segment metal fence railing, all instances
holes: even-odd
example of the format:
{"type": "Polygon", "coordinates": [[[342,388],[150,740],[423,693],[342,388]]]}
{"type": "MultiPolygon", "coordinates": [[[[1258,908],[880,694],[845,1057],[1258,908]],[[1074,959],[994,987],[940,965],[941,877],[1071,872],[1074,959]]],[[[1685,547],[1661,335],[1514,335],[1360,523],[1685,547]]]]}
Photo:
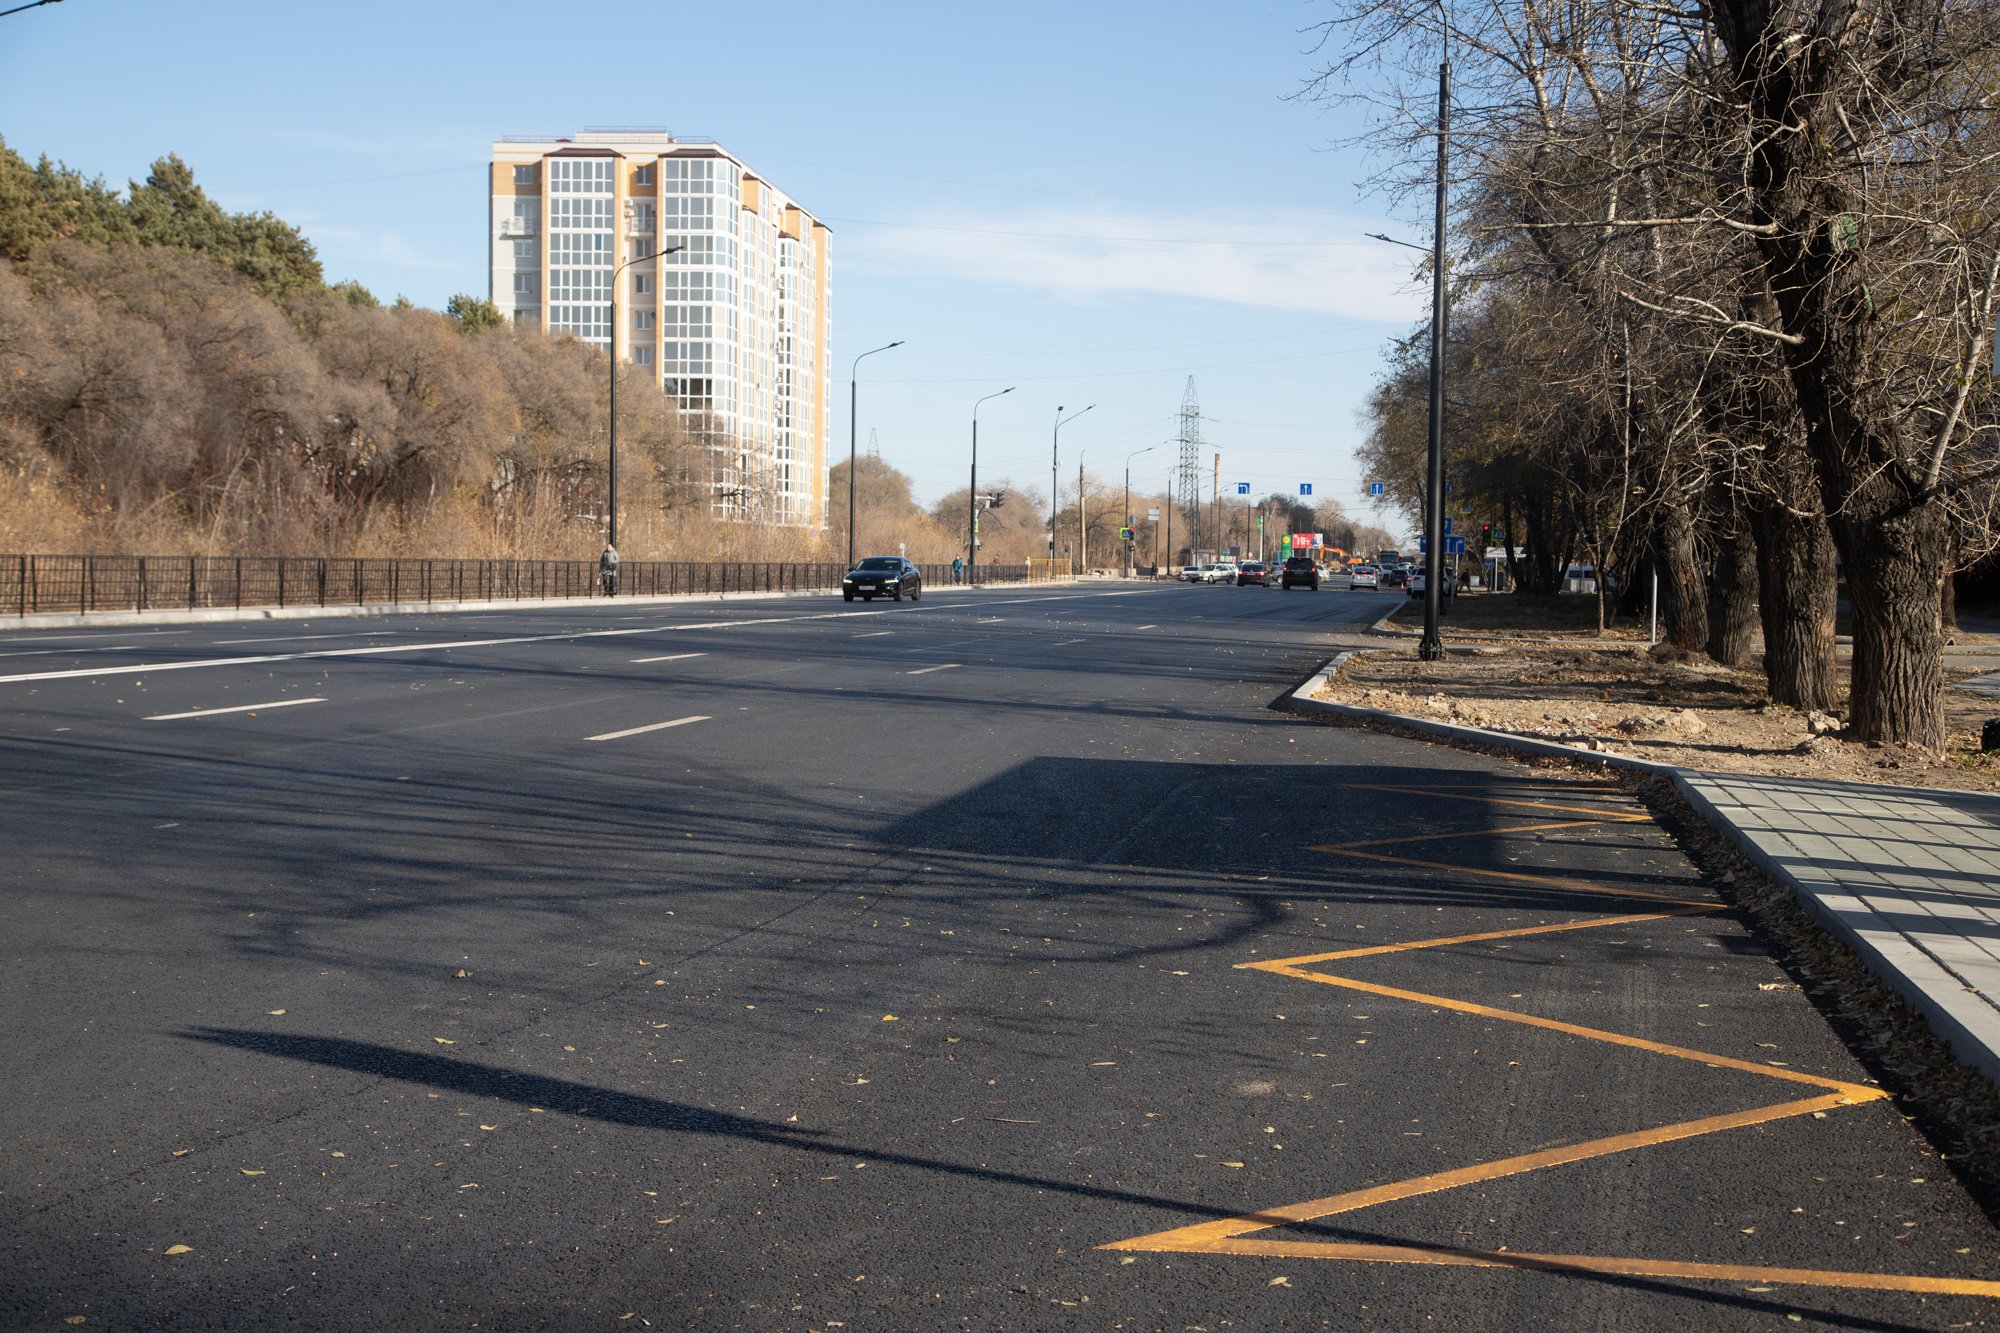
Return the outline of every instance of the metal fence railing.
{"type": "MultiPolygon", "coordinates": [[[[0,614],[302,606],[339,606],[590,597],[599,594],[596,560],[375,559],[330,557],[0,555],[0,614]]],[[[626,561],[621,564],[618,593],[629,596],[836,590],[847,567],[827,562],[626,561]]],[[[1027,581],[1027,566],[985,565],[972,572],[977,584],[1027,581]]],[[[920,565],[927,588],[951,585],[950,565],[920,565]]]]}

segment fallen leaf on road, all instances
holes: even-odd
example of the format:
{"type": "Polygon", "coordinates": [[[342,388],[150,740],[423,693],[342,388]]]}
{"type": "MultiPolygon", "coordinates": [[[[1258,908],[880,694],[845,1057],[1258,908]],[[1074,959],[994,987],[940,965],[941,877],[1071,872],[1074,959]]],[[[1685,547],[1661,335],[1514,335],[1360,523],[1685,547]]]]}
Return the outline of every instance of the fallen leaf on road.
{"type": "Polygon", "coordinates": [[[881,1021],[886,1022],[892,1022],[899,1021],[898,1016],[893,1014],[885,1014],[881,1021]]]}
{"type": "Polygon", "coordinates": [[[184,1244],[176,1244],[167,1248],[163,1253],[170,1256],[183,1254],[192,1252],[192,1247],[184,1244]]]}
{"type": "Polygon", "coordinates": [[[240,1168],[241,1173],[247,1176],[254,1177],[266,1174],[265,1170],[240,1168]]]}
{"type": "Polygon", "coordinates": [[[453,1045],[457,1044],[455,1040],[438,1037],[433,1037],[434,1042],[443,1045],[453,1045]]]}
{"type": "Polygon", "coordinates": [[[286,1014],[287,1010],[281,1008],[267,1011],[267,1016],[282,1016],[286,1014]]]}
{"type": "Polygon", "coordinates": [[[1291,1284],[1288,1276],[1280,1275],[1269,1280],[1266,1286],[1284,1286],[1289,1287],[1291,1284]]]}
{"type": "Polygon", "coordinates": [[[460,979],[468,979],[472,977],[474,973],[465,969],[458,969],[454,974],[455,978],[460,979]]]}
{"type": "Polygon", "coordinates": [[[1246,1164],[1241,1161],[1223,1161],[1219,1163],[1227,1168],[1236,1169],[1240,1169],[1246,1164]]]}
{"type": "Polygon", "coordinates": [[[479,1128],[484,1131],[492,1131],[497,1130],[498,1126],[496,1125],[481,1124],[479,1128]]]}
{"type": "Polygon", "coordinates": [[[170,1155],[176,1158],[188,1155],[192,1150],[183,1148],[171,1151],[170,1155]]]}

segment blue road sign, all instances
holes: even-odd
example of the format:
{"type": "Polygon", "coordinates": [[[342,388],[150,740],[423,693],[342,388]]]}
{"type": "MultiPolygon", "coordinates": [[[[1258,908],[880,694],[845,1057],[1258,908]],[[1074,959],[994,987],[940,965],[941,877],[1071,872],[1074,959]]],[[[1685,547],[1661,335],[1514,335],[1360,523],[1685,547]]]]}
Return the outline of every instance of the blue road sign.
{"type": "Polygon", "coordinates": [[[1299,489],[1300,496],[1311,496],[1313,492],[1313,483],[1301,483],[1299,489]]]}
{"type": "Polygon", "coordinates": [[[1368,494],[1372,497],[1381,497],[1385,495],[1385,484],[1378,481],[1368,483],[1368,494]]]}
{"type": "Polygon", "coordinates": [[[1236,483],[1236,492],[1240,495],[1246,495],[1250,493],[1252,486],[1248,483],[1236,483]]]}
{"type": "Polygon", "coordinates": [[[1466,549],[1466,538],[1462,536],[1453,536],[1446,539],[1445,550],[1447,554],[1464,554],[1466,549]]]}
{"type": "Polygon", "coordinates": [[[1448,536],[1453,532],[1453,521],[1448,515],[1442,519],[1443,525],[1443,533],[1448,536]]]}

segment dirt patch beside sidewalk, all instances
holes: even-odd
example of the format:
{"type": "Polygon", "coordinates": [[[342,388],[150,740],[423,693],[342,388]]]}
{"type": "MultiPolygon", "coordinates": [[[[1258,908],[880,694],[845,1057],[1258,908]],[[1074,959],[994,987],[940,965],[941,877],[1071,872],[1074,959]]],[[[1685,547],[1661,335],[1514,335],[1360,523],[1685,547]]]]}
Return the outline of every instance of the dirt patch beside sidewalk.
{"type": "Polygon", "coordinates": [[[2000,763],[1979,751],[1979,728],[2000,713],[2000,700],[1946,690],[1948,750],[1941,758],[1903,747],[1870,746],[1843,739],[1843,715],[1805,714],[1768,701],[1761,676],[1731,671],[1704,661],[1673,661],[1648,652],[1643,640],[1635,644],[1603,643],[1557,647],[1480,643],[1452,648],[1441,662],[1421,662],[1412,642],[1356,654],[1319,694],[1323,699],[1575,745],[1698,769],[1834,780],[2000,791],[2000,763]]]}

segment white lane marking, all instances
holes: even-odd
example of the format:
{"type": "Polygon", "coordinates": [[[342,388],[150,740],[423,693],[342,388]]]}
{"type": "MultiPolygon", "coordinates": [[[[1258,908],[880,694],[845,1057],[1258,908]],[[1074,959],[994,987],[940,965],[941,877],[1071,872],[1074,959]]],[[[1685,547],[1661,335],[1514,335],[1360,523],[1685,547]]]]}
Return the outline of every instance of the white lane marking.
{"type": "Polygon", "coordinates": [[[587,737],[588,741],[607,741],[684,725],[710,720],[707,715],[694,715],[673,720],[587,737]]]}
{"type": "Polygon", "coordinates": [[[1050,646],[1067,646],[1085,642],[1085,639],[1078,638],[1056,642],[1050,646]]]}
{"type": "Polygon", "coordinates": [[[145,720],[173,720],[257,711],[309,704],[328,701],[322,697],[311,697],[263,703],[148,716],[145,720]]]}
{"type": "Polygon", "coordinates": [[[701,657],[708,654],[701,652],[695,652],[670,655],[632,659],[633,664],[640,664],[675,661],[701,657]]]}
{"type": "Polygon", "coordinates": [[[1157,624],[1149,624],[1136,627],[1133,632],[1137,632],[1157,628],[1157,624]]]}
{"type": "MultiPolygon", "coordinates": [[[[416,653],[444,649],[512,645],[695,630],[729,628],[890,614],[908,615],[953,608],[920,605],[891,612],[887,610],[842,611],[805,615],[682,625],[661,625],[624,629],[598,630],[484,639],[469,639],[220,658],[145,664],[120,665],[0,676],[0,684],[113,676],[133,676],[167,671],[265,664],[278,662],[360,656],[416,653]]],[[[1092,597],[1137,595],[1136,591],[1041,596],[1015,600],[1019,602],[1042,603],[1092,597]]],[[[988,606],[1015,602],[987,602],[988,606]]]]}
{"type": "Polygon", "coordinates": [[[114,645],[101,647],[95,646],[80,646],[68,648],[29,650],[10,652],[0,652],[0,658],[39,655],[75,655],[92,652],[135,651],[139,645],[114,645]]]}
{"type": "Polygon", "coordinates": [[[894,631],[885,630],[883,631],[875,631],[858,634],[851,636],[856,638],[877,637],[893,635],[894,631]]]}
{"type": "Polygon", "coordinates": [[[901,674],[919,675],[959,667],[963,664],[949,663],[909,671],[901,674]]]}
{"type": "Polygon", "coordinates": [[[377,637],[397,633],[393,630],[377,630],[379,631],[339,633],[333,634],[284,636],[264,638],[253,638],[213,641],[215,646],[227,646],[266,643],[328,640],[351,637],[377,637]]]}

